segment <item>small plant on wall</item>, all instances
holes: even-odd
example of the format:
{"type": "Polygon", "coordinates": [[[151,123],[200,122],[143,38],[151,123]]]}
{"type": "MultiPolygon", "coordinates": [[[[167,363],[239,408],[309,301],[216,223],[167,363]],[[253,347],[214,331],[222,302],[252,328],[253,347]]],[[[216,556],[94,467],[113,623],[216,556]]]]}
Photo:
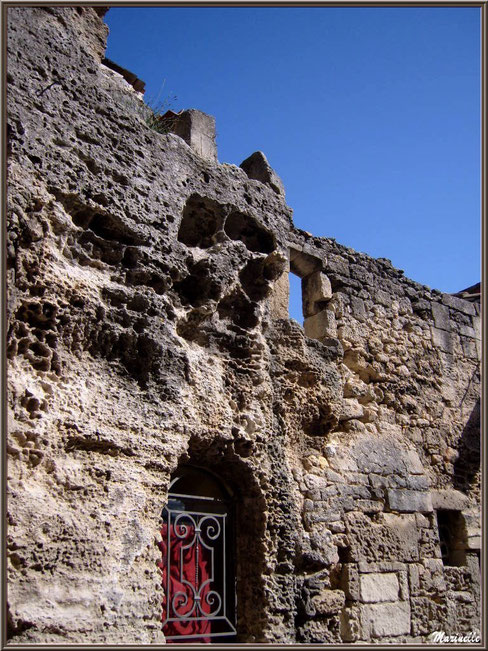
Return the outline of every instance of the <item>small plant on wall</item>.
{"type": "Polygon", "coordinates": [[[179,116],[171,110],[174,103],[177,99],[176,95],[167,95],[161,99],[166,81],[164,79],[156,99],[150,98],[144,102],[143,111],[143,117],[148,127],[159,133],[167,133],[171,131],[175,125],[179,116]]]}

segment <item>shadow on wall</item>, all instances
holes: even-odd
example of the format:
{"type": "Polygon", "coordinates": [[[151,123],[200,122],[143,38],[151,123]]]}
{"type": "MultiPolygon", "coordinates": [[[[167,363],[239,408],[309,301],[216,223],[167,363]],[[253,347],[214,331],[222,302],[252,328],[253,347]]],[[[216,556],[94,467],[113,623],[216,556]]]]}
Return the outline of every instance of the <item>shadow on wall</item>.
{"type": "Polygon", "coordinates": [[[454,465],[454,487],[466,493],[468,492],[480,467],[480,461],[481,457],[480,450],[480,400],[479,398],[463,431],[460,439],[459,452],[459,456],[454,465]]]}

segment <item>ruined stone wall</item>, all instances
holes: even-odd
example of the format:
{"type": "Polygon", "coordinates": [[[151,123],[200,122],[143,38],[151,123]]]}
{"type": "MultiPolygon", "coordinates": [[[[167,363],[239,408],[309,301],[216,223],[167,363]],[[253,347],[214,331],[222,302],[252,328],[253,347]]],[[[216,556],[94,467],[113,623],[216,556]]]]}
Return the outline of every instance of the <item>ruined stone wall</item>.
{"type": "MultiPolygon", "coordinates": [[[[291,234],[291,270],[302,276],[305,333],[329,346],[339,341],[344,355],[338,361],[342,382],[342,400],[336,405],[334,424],[325,439],[318,435],[318,446],[309,441],[300,478],[304,496],[303,521],[312,542],[329,550],[332,540],[343,563],[335,582],[342,605],[345,592],[346,603],[341,612],[341,636],[344,641],[379,639],[416,639],[435,630],[471,630],[476,627],[478,600],[480,529],[479,359],[481,354],[479,305],[446,295],[409,280],[386,259],[376,260],[335,243],[301,232],[291,234]],[[458,566],[440,559],[437,512],[448,510],[459,513],[457,546],[465,550],[458,566]],[[332,535],[325,545],[322,534],[326,526],[332,535]]],[[[322,434],[329,414],[317,405],[313,434],[322,434]]],[[[307,622],[313,632],[309,641],[318,641],[324,632],[307,622]]],[[[295,409],[289,410],[290,429],[298,430],[295,409]]]]}
{"type": "Polygon", "coordinates": [[[418,286],[388,264],[295,229],[281,183],[259,153],[237,166],[217,163],[212,147],[211,122],[197,112],[191,113],[190,138],[148,129],[140,99],[124,79],[101,65],[107,30],[95,8],[8,8],[8,398],[8,599],[11,642],[163,643],[161,626],[160,519],[172,473],[184,462],[210,468],[235,488],[236,509],[237,640],[273,642],[423,641],[433,629],[453,632],[479,630],[479,317],[477,305],[418,286]],[[286,315],[288,270],[302,276],[305,330],[286,315]],[[442,562],[437,513],[458,514],[455,560],[442,562]]]}

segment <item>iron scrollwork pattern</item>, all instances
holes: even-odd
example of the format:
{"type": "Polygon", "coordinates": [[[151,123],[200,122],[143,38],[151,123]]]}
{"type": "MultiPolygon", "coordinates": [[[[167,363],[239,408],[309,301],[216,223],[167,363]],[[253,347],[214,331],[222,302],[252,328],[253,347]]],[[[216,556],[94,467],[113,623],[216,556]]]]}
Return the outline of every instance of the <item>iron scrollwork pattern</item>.
{"type": "MultiPolygon", "coordinates": [[[[198,638],[205,642],[211,637],[232,635],[236,632],[231,619],[233,614],[228,612],[226,540],[227,513],[215,513],[188,509],[182,500],[185,496],[179,495],[177,500],[170,501],[163,511],[163,561],[162,566],[165,595],[163,621],[163,629],[167,639],[184,638],[198,638]],[[179,504],[181,509],[175,507],[179,504]]],[[[191,503],[195,506],[195,497],[191,496],[191,503]]]]}

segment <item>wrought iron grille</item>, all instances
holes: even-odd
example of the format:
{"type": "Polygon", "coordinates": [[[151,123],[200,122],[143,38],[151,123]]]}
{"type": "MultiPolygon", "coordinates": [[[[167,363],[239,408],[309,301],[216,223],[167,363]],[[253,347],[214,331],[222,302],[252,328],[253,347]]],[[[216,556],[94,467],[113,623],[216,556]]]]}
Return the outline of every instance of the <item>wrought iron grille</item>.
{"type": "Polygon", "coordinates": [[[212,497],[170,493],[168,504],[163,511],[162,544],[163,559],[161,564],[165,594],[163,605],[163,630],[167,640],[184,639],[208,643],[212,638],[226,636],[230,641],[235,634],[235,581],[233,575],[232,551],[230,546],[231,520],[231,509],[228,501],[212,497]]]}

